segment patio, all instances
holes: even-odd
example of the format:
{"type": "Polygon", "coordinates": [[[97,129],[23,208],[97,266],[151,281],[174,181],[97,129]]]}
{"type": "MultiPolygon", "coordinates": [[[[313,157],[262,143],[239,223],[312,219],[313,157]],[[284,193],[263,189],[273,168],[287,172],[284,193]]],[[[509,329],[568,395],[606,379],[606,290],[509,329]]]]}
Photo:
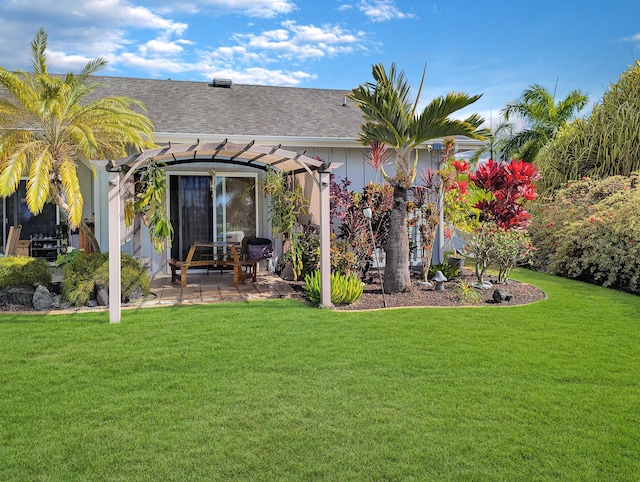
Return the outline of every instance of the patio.
{"type": "Polygon", "coordinates": [[[188,284],[184,288],[178,283],[172,283],[170,275],[152,276],[150,294],[141,300],[129,304],[128,306],[163,306],[177,304],[227,302],[285,298],[293,297],[298,293],[284,280],[268,271],[258,271],[256,283],[249,281],[245,284],[239,283],[236,289],[233,285],[233,273],[229,271],[210,271],[193,269],[189,271],[188,284]]]}

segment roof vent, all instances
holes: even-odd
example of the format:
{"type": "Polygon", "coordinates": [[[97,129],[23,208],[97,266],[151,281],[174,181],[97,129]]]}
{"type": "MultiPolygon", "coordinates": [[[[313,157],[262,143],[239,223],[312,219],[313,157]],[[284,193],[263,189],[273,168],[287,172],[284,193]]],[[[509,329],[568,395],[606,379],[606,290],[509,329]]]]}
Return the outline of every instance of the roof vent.
{"type": "Polygon", "coordinates": [[[212,86],[215,87],[230,88],[232,85],[232,79],[214,78],[212,82],[212,86]]]}

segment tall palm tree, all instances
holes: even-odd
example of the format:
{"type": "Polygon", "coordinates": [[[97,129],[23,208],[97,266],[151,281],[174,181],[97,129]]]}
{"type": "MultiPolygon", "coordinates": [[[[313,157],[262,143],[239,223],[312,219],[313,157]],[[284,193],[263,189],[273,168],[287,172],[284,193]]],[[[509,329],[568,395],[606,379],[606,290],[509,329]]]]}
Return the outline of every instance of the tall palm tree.
{"type": "Polygon", "coordinates": [[[556,133],[563,127],[581,110],[587,105],[588,97],[578,90],[571,91],[563,100],[556,102],[555,95],[539,84],[533,84],[523,92],[521,97],[507,104],[501,112],[507,121],[515,117],[519,118],[528,123],[530,127],[514,134],[505,142],[504,151],[507,157],[516,157],[527,162],[533,162],[538,153],[545,144],[555,137],[556,133]]]}
{"type": "Polygon", "coordinates": [[[97,241],[82,218],[83,199],[77,174],[78,163],[84,163],[93,169],[88,161],[100,159],[117,159],[127,155],[127,148],[144,148],[152,146],[152,123],[144,113],[144,108],[140,102],[124,97],[88,98],[98,85],[88,83],[90,76],[105,66],[107,61],[100,58],[90,61],[79,74],[68,73],[64,78],[49,74],[47,67],[46,49],[48,36],[42,28],[31,43],[32,72],[11,72],[0,66],[0,85],[7,93],[0,98],[0,196],[6,197],[15,192],[23,175],[28,174],[26,198],[28,209],[35,214],[40,213],[48,199],[66,212],[71,228],[80,227],[91,239],[94,249],[99,250],[97,241]],[[139,111],[132,110],[131,106],[137,107],[139,111]]]}
{"type": "Polygon", "coordinates": [[[383,143],[395,151],[395,170],[391,178],[383,169],[383,174],[394,188],[394,201],[390,216],[389,235],[385,249],[386,259],[384,289],[388,294],[410,290],[411,285],[409,266],[409,241],[407,227],[407,194],[416,176],[418,158],[417,147],[428,140],[448,136],[461,135],[482,139],[485,131],[478,130],[484,119],[474,114],[463,120],[449,119],[450,115],[476,101],[480,96],[469,96],[463,93],[451,93],[433,100],[418,113],[418,105],[426,73],[425,67],[416,99],[412,101],[410,97],[410,88],[403,71],[398,72],[394,63],[387,72],[381,63],[372,66],[372,73],[375,83],[368,82],[352,90],[349,97],[355,101],[363,113],[365,119],[360,136],[360,141],[367,146],[376,141],[383,143]]]}
{"type": "Polygon", "coordinates": [[[478,163],[483,156],[488,155],[490,160],[491,159],[498,161],[505,161],[507,160],[504,153],[504,146],[507,141],[513,135],[513,125],[503,120],[495,129],[490,128],[486,135],[487,143],[481,148],[475,151],[469,162],[474,166],[478,163]]]}

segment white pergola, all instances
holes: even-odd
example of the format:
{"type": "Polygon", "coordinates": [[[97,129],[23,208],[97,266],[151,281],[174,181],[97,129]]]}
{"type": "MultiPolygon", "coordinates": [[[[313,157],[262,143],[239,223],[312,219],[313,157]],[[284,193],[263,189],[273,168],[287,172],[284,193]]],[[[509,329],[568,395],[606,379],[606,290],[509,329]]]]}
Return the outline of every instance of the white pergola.
{"type": "Polygon", "coordinates": [[[333,306],[331,302],[330,287],[330,164],[301,154],[276,147],[268,147],[256,146],[254,142],[246,144],[237,144],[225,141],[217,143],[176,144],[141,152],[116,161],[110,161],[106,164],[95,162],[106,167],[108,174],[108,211],[109,233],[108,240],[109,262],[109,311],[111,323],[119,323],[121,318],[121,231],[120,212],[123,195],[122,187],[135,171],[152,159],[168,166],[189,163],[217,163],[238,165],[264,170],[270,167],[294,174],[305,173],[319,191],[320,261],[321,291],[321,306],[329,308],[333,306]]]}

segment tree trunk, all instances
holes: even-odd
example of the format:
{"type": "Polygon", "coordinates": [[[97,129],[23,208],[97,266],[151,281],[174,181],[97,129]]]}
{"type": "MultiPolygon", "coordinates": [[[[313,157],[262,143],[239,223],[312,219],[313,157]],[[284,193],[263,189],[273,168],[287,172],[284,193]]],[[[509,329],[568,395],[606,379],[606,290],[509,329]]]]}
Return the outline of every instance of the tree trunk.
{"type": "MultiPolygon", "coordinates": [[[[64,197],[58,183],[52,181],[50,184],[50,195],[53,203],[66,212],[69,218],[69,206],[64,197]]],[[[90,243],[94,252],[100,252],[99,244],[93,232],[84,220],[82,220],[78,227],[86,236],[90,243]]]]}
{"type": "Polygon", "coordinates": [[[385,248],[386,266],[384,272],[384,293],[396,293],[410,291],[411,287],[409,260],[409,240],[407,228],[407,189],[401,186],[396,185],[394,188],[394,200],[392,209],[390,213],[390,220],[388,240],[385,248]]]}
{"type": "Polygon", "coordinates": [[[99,244],[93,232],[84,219],[80,224],[79,228],[85,235],[89,241],[92,247],[93,252],[100,252],[99,244]]]}

